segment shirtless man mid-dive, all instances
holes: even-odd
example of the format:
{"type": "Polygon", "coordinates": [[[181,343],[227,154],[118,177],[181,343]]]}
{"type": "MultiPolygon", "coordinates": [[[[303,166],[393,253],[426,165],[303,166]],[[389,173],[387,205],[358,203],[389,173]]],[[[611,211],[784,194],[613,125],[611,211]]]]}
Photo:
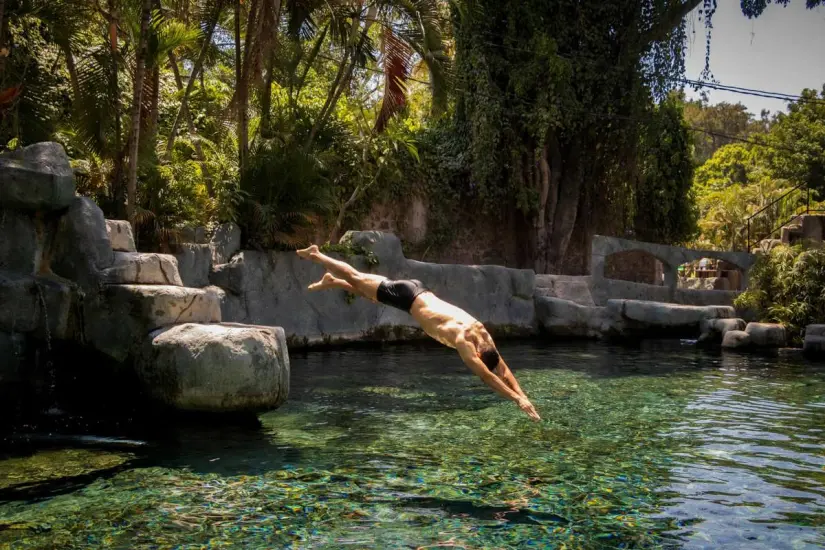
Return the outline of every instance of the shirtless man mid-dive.
{"type": "Polygon", "coordinates": [[[296,251],[300,257],[319,263],[328,271],[321,280],[308,286],[311,291],[335,288],[342,289],[375,302],[398,308],[411,314],[427,334],[440,343],[457,350],[464,363],[489,386],[502,396],[513,401],[535,421],[541,420],[539,415],[498,353],[491,337],[483,325],[465,311],[440,299],[416,280],[391,280],[383,276],[359,272],[347,263],[331,258],[321,253],[316,245],[296,251]]]}

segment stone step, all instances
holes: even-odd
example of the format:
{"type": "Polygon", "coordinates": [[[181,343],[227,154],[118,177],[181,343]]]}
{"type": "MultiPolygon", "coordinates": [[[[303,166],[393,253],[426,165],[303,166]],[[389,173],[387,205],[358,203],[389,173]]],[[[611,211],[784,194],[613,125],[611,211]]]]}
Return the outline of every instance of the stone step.
{"type": "Polygon", "coordinates": [[[120,220],[110,220],[106,219],[106,228],[113,250],[121,252],[136,252],[136,249],[131,225],[128,221],[120,220]]]}
{"type": "Polygon", "coordinates": [[[141,344],[149,332],[167,326],[184,323],[217,323],[221,321],[220,298],[217,293],[209,290],[167,285],[107,285],[98,298],[98,307],[87,311],[85,337],[93,347],[119,361],[123,361],[141,344]]]}
{"type": "Polygon", "coordinates": [[[289,392],[290,366],[285,334],[282,328],[234,324],[213,324],[207,325],[187,323],[150,332],[137,362],[137,371],[149,394],[156,400],[175,409],[193,412],[256,413],[276,408],[286,401],[289,392]]]}
{"type": "Polygon", "coordinates": [[[177,258],[173,255],[150,253],[124,252],[114,252],[114,264],[103,271],[103,279],[105,283],[118,285],[125,284],[134,284],[184,286],[178,271],[177,258]]]}

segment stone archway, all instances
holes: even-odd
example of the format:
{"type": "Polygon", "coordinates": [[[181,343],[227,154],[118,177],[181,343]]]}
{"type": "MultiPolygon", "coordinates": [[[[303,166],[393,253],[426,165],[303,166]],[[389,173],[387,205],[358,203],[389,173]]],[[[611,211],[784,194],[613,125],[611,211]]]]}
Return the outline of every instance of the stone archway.
{"type": "Polygon", "coordinates": [[[651,255],[662,263],[664,284],[669,290],[671,299],[675,296],[678,284],[678,269],[680,265],[703,258],[712,258],[724,261],[741,272],[741,279],[737,286],[741,289],[747,288],[749,270],[756,260],[755,256],[746,252],[732,252],[701,250],[694,250],[685,248],[597,235],[593,238],[591,250],[591,275],[594,282],[603,280],[607,278],[607,259],[612,255],[634,251],[641,251],[651,255]]]}

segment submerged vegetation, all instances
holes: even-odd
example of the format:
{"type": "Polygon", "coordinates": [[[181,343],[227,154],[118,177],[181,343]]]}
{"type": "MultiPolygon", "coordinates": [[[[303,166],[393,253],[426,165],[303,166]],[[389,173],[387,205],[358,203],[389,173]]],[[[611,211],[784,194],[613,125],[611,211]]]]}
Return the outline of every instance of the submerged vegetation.
{"type": "MultiPolygon", "coordinates": [[[[6,150],[49,139],[61,142],[74,162],[80,192],[94,198],[109,217],[126,218],[135,223],[142,248],[163,247],[174,241],[183,227],[234,220],[241,225],[247,247],[293,248],[313,240],[334,242],[379,204],[392,204],[403,212],[414,195],[428,198],[426,250],[451,243],[460,214],[480,210],[492,224],[513,219],[524,249],[517,262],[544,272],[567,268],[572,249],[586,246],[594,233],[627,234],[655,242],[678,243],[693,241],[701,227],[702,237],[718,247],[735,240],[722,219],[750,210],[758,200],[713,211],[708,193],[724,193],[731,185],[692,184],[695,166],[712,155],[719,142],[690,131],[691,125],[718,130],[714,113],[673,93],[683,86],[685,44],[691,32],[685,18],[697,8],[709,45],[716,0],[639,0],[631,3],[554,1],[424,0],[8,0],[1,2],[0,63],[0,143],[6,150]]],[[[821,146],[804,125],[815,119],[800,105],[799,112],[769,122],[748,120],[724,130],[743,136],[766,131],[777,143],[804,142],[795,153],[770,157],[771,185],[821,178],[821,162],[812,160],[821,146]]],[[[766,2],[742,2],[743,15],[758,17],[766,2]]]]}

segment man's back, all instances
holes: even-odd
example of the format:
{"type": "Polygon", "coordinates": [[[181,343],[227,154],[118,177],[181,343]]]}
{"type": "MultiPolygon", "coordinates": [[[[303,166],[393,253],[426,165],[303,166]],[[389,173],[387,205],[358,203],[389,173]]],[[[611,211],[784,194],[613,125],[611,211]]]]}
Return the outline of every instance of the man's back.
{"type": "Polygon", "coordinates": [[[413,305],[410,313],[428,335],[447,346],[455,349],[457,338],[474,325],[480,322],[462,309],[439,298],[431,292],[427,292],[418,296],[413,305]]]}

